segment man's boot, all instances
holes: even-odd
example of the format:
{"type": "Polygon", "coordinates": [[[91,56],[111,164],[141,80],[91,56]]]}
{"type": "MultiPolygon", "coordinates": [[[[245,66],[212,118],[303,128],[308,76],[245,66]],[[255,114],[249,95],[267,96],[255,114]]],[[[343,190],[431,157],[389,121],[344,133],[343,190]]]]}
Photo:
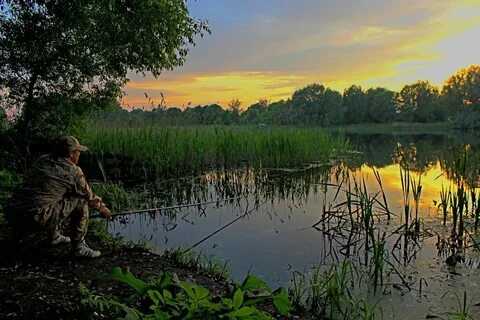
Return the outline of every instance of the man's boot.
{"type": "Polygon", "coordinates": [[[67,236],[62,235],[59,231],[55,232],[51,238],[52,239],[50,243],[53,246],[61,244],[64,244],[71,243],[71,238],[67,236]]]}
{"type": "Polygon", "coordinates": [[[75,257],[95,258],[101,256],[101,252],[100,251],[91,249],[86,243],[85,240],[83,240],[73,245],[73,253],[75,257]]]}

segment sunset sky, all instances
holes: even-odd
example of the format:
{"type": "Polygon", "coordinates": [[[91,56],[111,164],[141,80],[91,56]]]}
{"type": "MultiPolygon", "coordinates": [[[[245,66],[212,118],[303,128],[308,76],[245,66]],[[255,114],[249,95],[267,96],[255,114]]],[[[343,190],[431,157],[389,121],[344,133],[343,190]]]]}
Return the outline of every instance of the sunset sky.
{"type": "Polygon", "coordinates": [[[434,84],[441,85],[445,79],[459,69],[480,62],[480,0],[252,0],[188,0],[192,17],[208,20],[213,34],[197,39],[197,47],[192,48],[185,65],[170,72],[165,72],[157,79],[134,74],[129,75],[131,80],[125,89],[127,94],[122,101],[125,107],[146,106],[159,103],[162,92],[168,106],[180,106],[216,103],[223,105],[237,97],[245,108],[261,98],[276,101],[290,97],[295,90],[312,83],[320,83],[340,91],[352,84],[358,84],[366,88],[377,86],[398,90],[404,85],[419,80],[428,80],[434,84]],[[145,97],[146,92],[150,100],[145,97]]]}

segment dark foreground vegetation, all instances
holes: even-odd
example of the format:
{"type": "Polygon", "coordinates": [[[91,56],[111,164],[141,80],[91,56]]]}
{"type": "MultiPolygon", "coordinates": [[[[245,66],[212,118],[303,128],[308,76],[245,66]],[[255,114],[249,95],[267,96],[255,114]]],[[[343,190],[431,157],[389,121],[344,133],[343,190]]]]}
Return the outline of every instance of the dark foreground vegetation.
{"type": "Polygon", "coordinates": [[[102,257],[93,261],[72,258],[67,247],[50,248],[40,247],[33,251],[29,250],[21,251],[9,245],[9,241],[5,237],[5,225],[0,222],[2,233],[0,240],[2,259],[0,263],[0,318],[5,319],[125,319],[217,319],[222,317],[232,319],[279,319],[293,311],[287,292],[283,289],[273,291],[262,281],[252,275],[246,278],[243,283],[235,284],[226,279],[226,269],[202,259],[198,256],[186,255],[179,251],[167,252],[161,256],[153,253],[142,246],[128,244],[107,234],[100,224],[93,224],[87,239],[105,252],[102,257]]]}

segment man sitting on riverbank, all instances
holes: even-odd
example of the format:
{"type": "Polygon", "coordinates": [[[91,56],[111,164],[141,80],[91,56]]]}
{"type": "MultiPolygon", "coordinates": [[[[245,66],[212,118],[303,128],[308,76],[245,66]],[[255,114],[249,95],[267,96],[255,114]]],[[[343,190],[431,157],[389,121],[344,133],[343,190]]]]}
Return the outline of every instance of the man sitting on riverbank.
{"type": "Polygon", "coordinates": [[[71,243],[74,256],[95,258],[101,255],[100,251],[91,249],[86,243],[84,238],[87,232],[89,212],[89,208],[97,209],[104,218],[111,219],[111,213],[99,197],[93,193],[78,163],[81,152],[88,150],[74,136],[64,136],[59,139],[54,152],[39,158],[25,177],[23,186],[15,192],[7,205],[6,212],[7,221],[13,228],[15,237],[20,243],[31,244],[26,242],[45,237],[52,246],[63,243],[71,243]],[[61,234],[66,224],[69,237],[61,234]]]}

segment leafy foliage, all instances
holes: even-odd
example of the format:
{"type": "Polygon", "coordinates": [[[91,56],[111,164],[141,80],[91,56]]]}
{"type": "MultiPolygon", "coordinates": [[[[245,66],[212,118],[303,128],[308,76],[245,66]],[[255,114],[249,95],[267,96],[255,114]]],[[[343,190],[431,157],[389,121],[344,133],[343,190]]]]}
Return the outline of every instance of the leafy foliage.
{"type": "Polygon", "coordinates": [[[274,292],[259,279],[253,276],[247,277],[241,286],[236,286],[230,295],[219,297],[213,297],[207,288],[191,283],[179,280],[175,275],[164,273],[154,280],[147,283],[137,278],[127,270],[123,271],[119,267],[113,269],[112,274],[114,279],[126,284],[135,290],[135,294],[131,297],[122,301],[117,298],[94,295],[83,286],[81,290],[83,298],[81,303],[93,312],[116,319],[219,319],[240,320],[244,319],[261,320],[273,319],[270,315],[254,307],[261,302],[272,301],[280,314],[287,316],[291,309],[291,305],[285,290],[281,289],[274,292]],[[263,292],[260,296],[258,292],[263,292]]]}
{"type": "Polygon", "coordinates": [[[480,109],[480,65],[472,65],[467,68],[462,69],[448,79],[443,87],[442,93],[448,105],[453,108],[465,108],[470,107],[480,109]]]}
{"type": "Polygon", "coordinates": [[[121,94],[120,88],[127,80],[127,71],[150,72],[157,77],[164,69],[171,69],[184,63],[190,45],[194,44],[194,37],[209,31],[206,23],[190,17],[185,0],[124,1],[97,0],[76,1],[33,0],[29,1],[5,0],[0,11],[0,91],[2,95],[3,108],[14,108],[23,115],[19,123],[30,136],[46,124],[53,125],[66,122],[73,116],[91,108],[101,100],[108,105],[114,103],[121,94]]]}
{"type": "Polygon", "coordinates": [[[441,107],[439,97],[439,92],[437,88],[433,86],[427,81],[420,81],[414,84],[404,86],[398,95],[397,106],[400,116],[404,120],[414,122],[427,122],[440,121],[445,119],[445,115],[441,107]]]}

